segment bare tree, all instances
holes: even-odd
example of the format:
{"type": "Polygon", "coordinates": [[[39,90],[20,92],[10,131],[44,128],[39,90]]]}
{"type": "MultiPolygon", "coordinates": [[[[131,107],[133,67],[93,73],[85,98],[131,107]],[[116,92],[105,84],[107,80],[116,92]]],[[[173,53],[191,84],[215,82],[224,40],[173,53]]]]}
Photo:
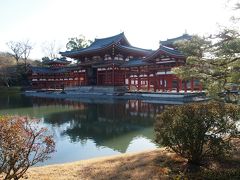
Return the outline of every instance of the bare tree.
{"type": "Polygon", "coordinates": [[[55,40],[51,42],[44,42],[42,45],[42,50],[46,57],[49,57],[51,59],[57,58],[59,55],[59,51],[61,50],[61,46],[59,44],[58,46],[55,40]]]}
{"type": "Polygon", "coordinates": [[[32,45],[29,40],[25,40],[27,41],[22,42],[23,56],[25,68],[25,73],[27,70],[27,60],[29,56],[32,49],[33,49],[32,45]]]}
{"type": "Polygon", "coordinates": [[[27,70],[27,60],[29,56],[32,49],[32,45],[29,40],[24,40],[26,41],[11,41],[7,42],[7,46],[12,50],[13,54],[11,54],[15,59],[18,65],[19,60],[22,58],[24,61],[24,70],[26,74],[27,70]]]}
{"type": "Polygon", "coordinates": [[[21,42],[11,41],[10,41],[6,43],[8,47],[12,50],[13,54],[12,55],[16,60],[17,64],[18,63],[24,52],[24,50],[21,42]]]}

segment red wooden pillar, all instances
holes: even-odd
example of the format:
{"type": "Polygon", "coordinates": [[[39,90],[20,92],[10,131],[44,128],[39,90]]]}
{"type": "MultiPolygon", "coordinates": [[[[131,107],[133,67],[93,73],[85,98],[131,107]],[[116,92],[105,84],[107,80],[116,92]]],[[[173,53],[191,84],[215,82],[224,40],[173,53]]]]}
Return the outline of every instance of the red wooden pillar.
{"type": "Polygon", "coordinates": [[[128,70],[128,77],[129,75],[128,82],[128,90],[130,90],[131,86],[131,80],[130,67],[128,70]]]}
{"type": "Polygon", "coordinates": [[[114,83],[115,85],[119,85],[120,78],[119,74],[119,70],[117,67],[116,70],[114,72],[114,83]]]}
{"type": "Polygon", "coordinates": [[[179,93],[180,89],[180,85],[179,80],[180,79],[176,78],[177,84],[176,83],[177,89],[177,93],[179,93]]]}
{"type": "Polygon", "coordinates": [[[149,93],[150,89],[150,79],[149,75],[150,73],[148,65],[146,68],[147,70],[147,90],[149,93]]]}
{"type": "Polygon", "coordinates": [[[158,76],[158,88],[160,92],[162,89],[162,76],[158,76]]]}
{"type": "Polygon", "coordinates": [[[169,77],[168,80],[168,88],[171,93],[172,89],[173,79],[172,75],[167,76],[169,77]]]}
{"type": "Polygon", "coordinates": [[[70,75],[68,78],[68,86],[71,87],[72,85],[72,80],[70,80],[70,75]]]}
{"type": "Polygon", "coordinates": [[[123,84],[125,87],[126,83],[127,75],[126,68],[124,68],[124,80],[123,84]]]}
{"type": "Polygon", "coordinates": [[[153,75],[154,81],[153,85],[154,83],[154,92],[156,92],[156,84],[157,80],[156,77],[156,73],[154,71],[154,77],[153,75]]]}
{"type": "Polygon", "coordinates": [[[131,77],[129,75],[128,82],[128,90],[130,90],[130,89],[131,83],[130,85],[131,81],[131,77]]]}
{"type": "Polygon", "coordinates": [[[84,75],[85,77],[84,76],[85,81],[85,85],[87,85],[87,73],[85,69],[84,75]]]}
{"type": "Polygon", "coordinates": [[[159,75],[158,78],[158,88],[160,92],[162,89],[162,76],[159,75]]]}
{"type": "Polygon", "coordinates": [[[164,84],[163,76],[161,74],[159,81],[159,87],[160,91],[164,92],[162,91],[164,91],[164,86],[163,82],[164,84]]]}
{"type": "Polygon", "coordinates": [[[114,87],[115,81],[115,77],[114,72],[115,74],[114,67],[114,63],[112,66],[112,81],[111,83],[114,87]]]}
{"type": "Polygon", "coordinates": [[[165,89],[165,80],[163,75],[161,79],[162,83],[162,90],[164,93],[165,89]]]}
{"type": "Polygon", "coordinates": [[[169,79],[168,75],[165,75],[166,86],[165,89],[167,92],[169,89],[169,79]]]}
{"type": "Polygon", "coordinates": [[[71,87],[72,85],[72,80],[70,80],[71,76],[71,74],[69,74],[68,77],[68,86],[71,87]]]}
{"type": "Polygon", "coordinates": [[[169,85],[170,80],[168,79],[170,79],[168,75],[166,75],[167,78],[166,79],[167,83],[166,81],[167,85],[167,91],[171,90],[170,89],[170,83],[169,85]]]}
{"type": "Polygon", "coordinates": [[[159,91],[159,77],[160,76],[156,75],[156,91],[159,91]]]}
{"type": "Polygon", "coordinates": [[[108,79],[108,71],[106,67],[105,72],[105,73],[104,77],[105,75],[104,79],[104,83],[106,86],[108,79]]]}
{"type": "Polygon", "coordinates": [[[98,75],[99,77],[98,69],[97,67],[96,72],[97,70],[97,76],[96,74],[97,78],[97,85],[99,85],[99,79],[98,75]]]}
{"type": "Polygon", "coordinates": [[[194,80],[195,79],[191,78],[191,92],[195,91],[194,90],[194,80]]]}
{"type": "Polygon", "coordinates": [[[126,73],[126,69],[124,69],[124,81],[123,85],[126,85],[126,76],[127,78],[126,73]]]}
{"type": "Polygon", "coordinates": [[[179,91],[182,91],[182,80],[180,79],[178,79],[179,89],[179,91]]]}
{"type": "Polygon", "coordinates": [[[68,85],[68,74],[66,72],[66,75],[64,79],[67,79],[63,81],[66,83],[64,84],[66,88],[68,85]]]}
{"type": "Polygon", "coordinates": [[[184,80],[184,92],[187,92],[187,82],[188,81],[184,80]]]}
{"type": "Polygon", "coordinates": [[[54,73],[53,77],[53,81],[54,91],[56,88],[56,77],[54,73]]]}
{"type": "Polygon", "coordinates": [[[141,89],[141,85],[140,72],[140,68],[138,66],[138,85],[137,90],[139,91],[141,89]]]}
{"type": "Polygon", "coordinates": [[[150,84],[149,71],[147,74],[147,84],[148,82],[147,86],[149,92],[150,89],[150,84]]]}

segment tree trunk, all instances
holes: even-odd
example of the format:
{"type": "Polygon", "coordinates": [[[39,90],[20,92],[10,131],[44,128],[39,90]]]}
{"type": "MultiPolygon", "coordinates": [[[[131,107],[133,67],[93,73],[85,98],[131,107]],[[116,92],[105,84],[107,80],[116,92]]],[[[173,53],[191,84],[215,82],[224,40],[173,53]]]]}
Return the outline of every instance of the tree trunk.
{"type": "Polygon", "coordinates": [[[25,73],[27,73],[27,59],[25,57],[24,62],[25,73]]]}

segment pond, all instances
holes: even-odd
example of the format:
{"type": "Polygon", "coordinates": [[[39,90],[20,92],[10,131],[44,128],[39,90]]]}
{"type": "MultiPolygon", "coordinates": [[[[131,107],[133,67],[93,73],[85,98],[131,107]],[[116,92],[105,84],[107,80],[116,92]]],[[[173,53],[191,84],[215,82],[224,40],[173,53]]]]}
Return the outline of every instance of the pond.
{"type": "Polygon", "coordinates": [[[144,101],[136,100],[112,101],[114,100],[96,100],[92,101],[88,100],[77,100],[79,101],[56,99],[49,99],[29,97],[19,94],[15,94],[13,95],[5,95],[0,96],[0,114],[21,115],[27,115],[31,117],[35,117],[41,119],[41,126],[47,127],[53,134],[56,144],[56,151],[52,156],[52,158],[38,165],[42,165],[69,162],[103,156],[119,154],[129,152],[134,152],[158,148],[154,141],[154,133],[153,126],[155,116],[161,112],[166,106],[163,104],[149,103],[144,101]]]}

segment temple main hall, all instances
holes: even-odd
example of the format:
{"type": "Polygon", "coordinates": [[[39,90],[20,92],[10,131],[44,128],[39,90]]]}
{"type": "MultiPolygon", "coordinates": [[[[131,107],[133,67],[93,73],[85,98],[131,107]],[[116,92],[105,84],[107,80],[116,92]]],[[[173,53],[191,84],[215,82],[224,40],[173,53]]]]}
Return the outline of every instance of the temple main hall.
{"type": "Polygon", "coordinates": [[[202,89],[201,83],[197,79],[183,80],[179,79],[172,71],[172,68],[184,65],[186,62],[186,57],[174,47],[174,43],[181,40],[187,40],[191,39],[191,35],[185,34],[176,38],[169,39],[165,41],[160,41],[160,45],[157,50],[145,49],[132,46],[123,33],[122,33],[106,38],[96,39],[89,47],[70,51],[60,52],[62,58],[46,61],[44,63],[44,67],[31,67],[30,83],[33,89],[57,89],[87,86],[113,86],[124,87],[129,91],[154,92],[186,92],[201,91],[202,89]],[[77,63],[73,64],[66,58],[70,58],[77,61],[77,63]]]}

